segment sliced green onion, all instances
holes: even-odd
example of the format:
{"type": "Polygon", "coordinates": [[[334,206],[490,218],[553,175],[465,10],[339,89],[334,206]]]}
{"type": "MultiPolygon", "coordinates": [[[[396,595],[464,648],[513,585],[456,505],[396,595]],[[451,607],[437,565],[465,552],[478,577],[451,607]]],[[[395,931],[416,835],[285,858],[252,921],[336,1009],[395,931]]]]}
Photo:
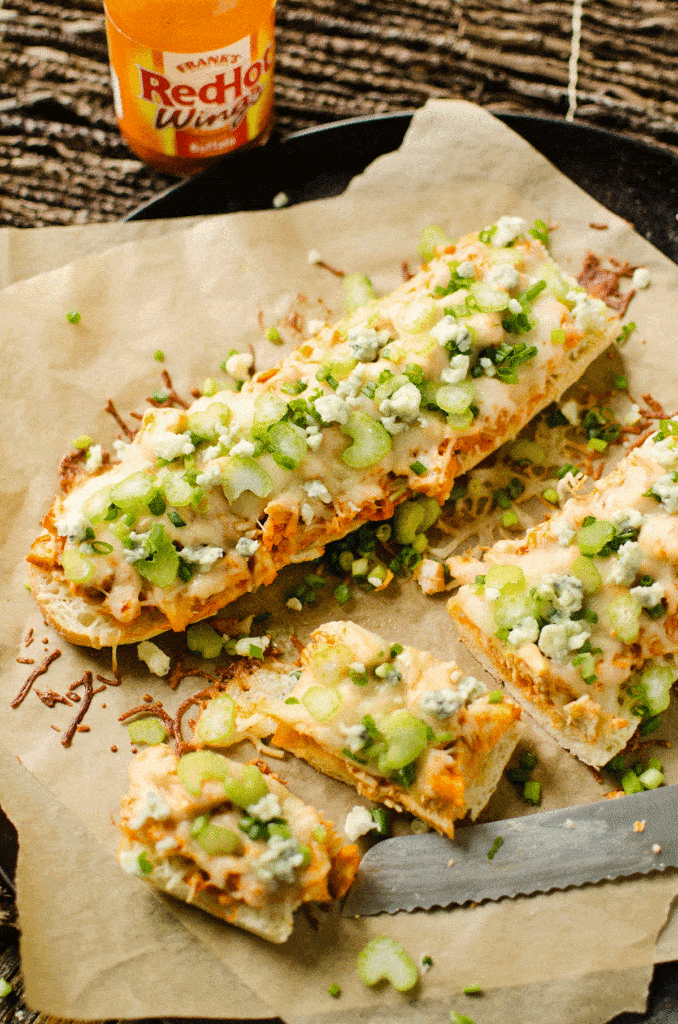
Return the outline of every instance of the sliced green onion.
{"type": "Polygon", "coordinates": [[[341,988],[337,983],[333,983],[328,986],[328,994],[334,998],[339,998],[341,994],[341,988]]]}
{"type": "Polygon", "coordinates": [[[13,991],[12,987],[5,978],[0,978],[0,998],[4,998],[8,995],[13,991]]]}
{"type": "Polygon", "coordinates": [[[375,807],[370,812],[375,824],[377,833],[383,837],[387,837],[391,835],[391,828],[389,814],[385,807],[375,807]]]}
{"type": "Polygon", "coordinates": [[[428,469],[421,461],[417,460],[409,465],[410,470],[418,476],[425,475],[428,469]]]}
{"type": "Polygon", "coordinates": [[[214,698],[210,702],[200,715],[197,724],[196,731],[200,740],[207,745],[220,746],[226,745],[235,725],[235,704],[231,696],[227,694],[220,694],[214,698]]]}
{"type": "Polygon", "coordinates": [[[427,264],[436,256],[436,248],[445,248],[451,244],[450,240],[442,230],[437,225],[429,225],[423,229],[418,246],[418,252],[421,259],[422,263],[427,264]]]}
{"type": "Polygon", "coordinates": [[[499,690],[494,690],[496,691],[491,691],[488,695],[488,702],[491,704],[497,704],[503,702],[503,691],[499,690]]]}
{"type": "Polygon", "coordinates": [[[254,400],[255,418],[256,423],[266,425],[279,422],[288,411],[288,403],[280,396],[269,392],[260,395],[254,400]]]}
{"type": "Polygon", "coordinates": [[[308,658],[309,665],[316,679],[325,686],[336,686],[348,673],[349,666],[356,660],[353,652],[346,644],[338,643],[321,643],[314,646],[308,658]]]}
{"type": "Polygon", "coordinates": [[[497,312],[506,309],[509,301],[509,296],[507,292],[500,288],[496,288],[482,281],[476,281],[471,286],[471,292],[478,304],[479,311],[486,313],[497,312]]]}
{"type": "Polygon", "coordinates": [[[497,836],[490,850],[488,851],[487,858],[489,861],[493,860],[496,854],[503,844],[504,842],[503,837],[497,836]]]}
{"type": "Polygon", "coordinates": [[[452,1024],[474,1024],[473,1020],[467,1016],[459,1013],[453,1010],[449,1014],[449,1018],[452,1024]]]}
{"type": "Polygon", "coordinates": [[[208,780],[225,780],[229,778],[229,763],[225,757],[212,751],[202,750],[190,752],[180,757],[177,769],[179,779],[190,794],[196,796],[200,795],[202,784],[208,780]]]}
{"type": "Polygon", "coordinates": [[[125,512],[137,515],[147,510],[148,501],[152,498],[155,487],[152,478],[141,471],[124,479],[110,489],[110,501],[125,512]]]}
{"type": "Polygon", "coordinates": [[[505,512],[501,517],[501,523],[504,528],[512,528],[520,525],[520,520],[515,510],[512,509],[505,512]]]}
{"type": "Polygon", "coordinates": [[[301,698],[301,702],[313,718],[319,722],[329,721],[336,713],[342,702],[342,696],[334,689],[323,686],[310,686],[301,698]]]}
{"type": "Polygon", "coordinates": [[[556,328],[551,331],[551,340],[552,344],[564,344],[566,339],[566,335],[564,329],[560,328],[556,328]]]}
{"type": "Polygon", "coordinates": [[[536,806],[541,802],[541,785],[539,782],[530,780],[525,783],[523,793],[524,799],[529,803],[536,806]]]}
{"type": "Polygon", "coordinates": [[[146,851],[144,850],[138,855],[137,861],[139,868],[144,875],[147,875],[152,873],[154,869],[153,865],[149,859],[146,851]]]}
{"type": "Polygon", "coordinates": [[[72,442],[72,447],[79,450],[86,450],[94,443],[92,438],[88,435],[81,435],[72,442]]]}
{"type": "Polygon", "coordinates": [[[261,771],[254,765],[244,765],[240,778],[226,778],[224,782],[224,789],[227,799],[242,809],[252,806],[267,795],[269,791],[261,771]]]}
{"type": "Polygon", "coordinates": [[[351,567],[351,572],[354,577],[364,577],[367,575],[369,568],[369,559],[366,557],[353,560],[351,567]]]}
{"type": "Polygon", "coordinates": [[[163,742],[167,739],[167,731],[162,721],[154,717],[150,717],[132,722],[127,726],[128,735],[131,743],[135,743],[151,745],[156,745],[163,742]]]}
{"type": "Polygon", "coordinates": [[[601,453],[605,451],[608,446],[608,442],[601,438],[593,437],[588,440],[588,448],[601,453]]]}
{"type": "Polygon", "coordinates": [[[555,505],[559,504],[560,499],[557,491],[553,488],[548,488],[543,491],[542,496],[545,500],[551,504],[555,505]]]}
{"type": "Polygon", "coordinates": [[[344,277],[342,281],[345,293],[345,304],[346,312],[349,314],[376,298],[376,293],[372,284],[368,277],[360,273],[352,273],[344,277]]]}
{"type": "Polygon", "coordinates": [[[209,397],[213,396],[223,389],[219,382],[214,378],[208,378],[204,380],[200,390],[203,396],[209,397]]]}
{"type": "Polygon", "coordinates": [[[418,980],[418,972],[413,960],[400,944],[385,936],[376,936],[360,952],[357,963],[357,973],[365,985],[372,986],[383,980],[390,982],[398,991],[406,992],[412,989],[418,980]]]}
{"type": "Polygon", "coordinates": [[[176,581],[179,568],[179,556],[171,540],[167,535],[162,525],[156,524],[151,529],[149,537],[149,544],[151,551],[150,557],[136,561],[133,566],[139,574],[154,585],[163,588],[169,587],[176,581]]]}
{"type": "Polygon", "coordinates": [[[168,504],[177,507],[184,507],[189,505],[193,499],[194,489],[181,473],[175,472],[166,472],[158,478],[161,484],[162,490],[168,504]]]}
{"type": "Polygon", "coordinates": [[[464,995],[478,995],[482,994],[482,990],[480,984],[472,984],[467,986],[462,990],[464,995]]]}
{"type": "Polygon", "coordinates": [[[265,335],[266,339],[270,342],[276,344],[281,344],[283,340],[279,330],[274,325],[266,330],[265,335]]]}
{"type": "Polygon", "coordinates": [[[352,438],[353,442],[342,454],[342,461],[351,468],[360,469],[374,465],[383,459],[390,451],[392,442],[391,436],[380,422],[374,420],[366,413],[359,411],[355,411],[350,414],[347,424],[342,427],[342,432],[352,438]]]}
{"type": "Polygon", "coordinates": [[[397,506],[394,516],[393,523],[394,537],[397,543],[404,545],[412,543],[423,522],[425,513],[424,506],[416,501],[407,501],[397,506]]]}
{"type": "Polygon", "coordinates": [[[81,313],[78,311],[68,311],[65,315],[68,322],[73,325],[77,325],[81,319],[81,313]]]}
{"type": "Polygon", "coordinates": [[[232,502],[236,500],[245,492],[249,491],[262,498],[268,496],[273,488],[273,481],[267,472],[252,458],[245,456],[234,456],[229,459],[223,473],[223,489],[228,500],[232,502]]]}
{"type": "Polygon", "coordinates": [[[334,591],[334,598],[342,606],[348,602],[351,598],[351,591],[347,584],[344,583],[337,586],[334,591]]]}

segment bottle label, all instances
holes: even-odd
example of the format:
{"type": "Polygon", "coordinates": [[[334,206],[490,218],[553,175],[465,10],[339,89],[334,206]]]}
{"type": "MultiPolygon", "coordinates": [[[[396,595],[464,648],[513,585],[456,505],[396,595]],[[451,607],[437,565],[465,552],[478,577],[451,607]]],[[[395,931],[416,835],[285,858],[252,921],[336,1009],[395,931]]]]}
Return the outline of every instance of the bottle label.
{"type": "Polygon", "coordinates": [[[273,18],[258,31],[224,47],[197,53],[179,53],[153,50],[131,39],[119,30],[106,11],[106,18],[115,111],[121,130],[130,140],[164,155],[202,159],[223,154],[247,143],[261,134],[270,116],[273,99],[273,18]]]}

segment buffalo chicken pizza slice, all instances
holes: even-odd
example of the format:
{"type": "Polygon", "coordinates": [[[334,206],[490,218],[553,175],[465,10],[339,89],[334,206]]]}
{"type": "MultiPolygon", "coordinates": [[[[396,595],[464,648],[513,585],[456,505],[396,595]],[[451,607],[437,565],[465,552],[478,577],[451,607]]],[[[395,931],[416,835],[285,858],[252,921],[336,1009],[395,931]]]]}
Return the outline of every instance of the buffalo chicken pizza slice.
{"type": "MultiPolygon", "coordinates": [[[[561,395],[621,331],[618,317],[558,268],[537,236],[520,218],[504,217],[486,230],[438,247],[418,273],[385,298],[368,300],[334,326],[326,325],[274,368],[258,373],[238,391],[228,389],[198,399],[190,408],[149,409],[131,442],[116,441],[115,458],[107,462],[97,444],[74,462],[30,552],[31,588],[45,617],[70,641],[98,648],[136,641],[207,618],[242,594],[271,582],[284,565],[321,556],[324,545],[373,520],[388,519],[405,499],[425,494],[442,505],[457,478],[514,435],[538,412],[561,395]]],[[[231,356],[225,365],[241,375],[251,356],[231,356]]]]}
{"type": "MultiPolygon", "coordinates": [[[[454,833],[454,822],[469,813],[474,819],[490,798],[519,737],[520,707],[499,692],[488,694],[483,682],[465,674],[452,662],[442,662],[415,648],[393,644],[351,622],[329,622],[315,631],[301,656],[301,667],[287,675],[287,684],[268,667],[247,675],[247,698],[262,716],[276,724],[272,743],[305,760],[323,773],[354,787],[362,796],[400,810],[405,809],[449,837],[454,833]]],[[[209,705],[197,721],[196,736],[208,737],[215,717],[209,705]]],[[[224,744],[223,731],[216,730],[216,745],[224,744]]]]}
{"type": "Polygon", "coordinates": [[[130,766],[130,790],[123,800],[119,824],[123,837],[118,854],[119,863],[128,872],[145,879],[164,892],[273,942],[283,943],[293,931],[293,911],[308,901],[327,903],[344,895],[356,874],[359,858],[356,846],[346,844],[316,810],[295,797],[278,779],[253,764],[243,765],[207,749],[178,756],[163,743],[137,753],[130,766]]]}
{"type": "Polygon", "coordinates": [[[504,681],[506,688],[559,743],[589,765],[601,766],[622,750],[642,721],[654,718],[668,707],[670,691],[678,676],[678,422],[668,420],[639,447],[631,451],[614,472],[597,484],[591,494],[573,496],[551,519],[530,530],[523,539],[498,541],[479,562],[460,556],[449,561],[454,576],[465,583],[448,604],[463,642],[490,672],[504,681]]]}

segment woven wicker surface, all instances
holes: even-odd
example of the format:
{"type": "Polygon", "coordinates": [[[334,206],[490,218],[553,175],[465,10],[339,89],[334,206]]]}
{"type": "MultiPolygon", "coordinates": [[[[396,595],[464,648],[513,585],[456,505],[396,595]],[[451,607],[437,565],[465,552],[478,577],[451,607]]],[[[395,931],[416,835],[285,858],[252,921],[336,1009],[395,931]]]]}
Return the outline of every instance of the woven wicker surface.
{"type": "MultiPolygon", "coordinates": [[[[297,129],[352,116],[420,107],[430,96],[465,97],[496,110],[565,115],[568,109],[568,66],[571,58],[573,0],[366,0],[277,0],[277,131],[283,135],[297,129]]],[[[120,218],[175,180],[148,170],[126,148],[117,132],[110,93],[102,8],[100,0],[6,0],[0,12],[0,224],[30,226],[113,220],[120,218]]],[[[577,119],[653,140],[678,150],[678,6],[674,0],[589,0],[584,4],[578,70],[577,119]]]]}

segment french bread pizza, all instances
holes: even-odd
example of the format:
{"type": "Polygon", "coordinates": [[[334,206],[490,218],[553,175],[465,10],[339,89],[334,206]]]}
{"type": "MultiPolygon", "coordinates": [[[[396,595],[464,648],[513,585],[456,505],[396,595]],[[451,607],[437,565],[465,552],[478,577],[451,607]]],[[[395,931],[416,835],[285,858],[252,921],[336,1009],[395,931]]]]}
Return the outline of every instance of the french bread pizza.
{"type": "MultiPolygon", "coordinates": [[[[488,694],[483,682],[464,674],[454,662],[442,662],[415,648],[392,643],[347,620],[319,626],[305,646],[297,670],[272,661],[246,675],[242,716],[249,714],[260,736],[268,723],[273,745],[287,750],[321,772],[355,788],[365,798],[412,813],[442,833],[453,836],[454,822],[468,814],[475,819],[494,791],[520,736],[520,706],[498,692],[488,694]]],[[[231,712],[214,705],[229,698],[217,697],[198,717],[195,734],[197,742],[210,747],[231,742],[223,723],[232,720],[231,712]]]]}
{"type": "Polygon", "coordinates": [[[552,518],[529,530],[524,538],[498,541],[479,562],[462,556],[448,560],[453,576],[464,584],[450,601],[448,607],[462,640],[488,671],[504,682],[509,693],[563,746],[591,766],[602,766],[623,749],[641,723],[652,721],[669,706],[671,689],[678,674],[678,421],[667,420],[640,446],[631,451],[611,474],[599,481],[590,494],[574,494],[552,518]]]}
{"type": "Polygon", "coordinates": [[[188,408],[149,408],[131,442],[116,441],[116,458],[101,461],[97,446],[73,465],[28,556],[32,591],[46,619],[69,641],[95,648],[139,641],[208,617],[244,593],[271,582],[284,565],[321,556],[324,545],[371,521],[390,518],[399,502],[421,494],[443,504],[456,478],[512,437],[539,411],[560,396],[621,331],[618,316],[559,269],[534,230],[519,218],[504,217],[484,231],[432,248],[419,272],[384,298],[371,298],[366,284],[360,305],[334,326],[327,325],[273,368],[256,374],[239,391],[227,389],[198,399],[188,408]]]}
{"type": "Polygon", "coordinates": [[[119,825],[123,836],[117,856],[122,867],[165,892],[270,941],[282,944],[292,932],[294,911],[305,902],[327,903],[344,895],[356,875],[359,859],[357,847],[346,844],[321,814],[294,795],[275,777],[252,764],[243,765],[212,751],[192,751],[180,757],[164,743],[140,751],[130,763],[130,792],[123,798],[119,825]]]}

